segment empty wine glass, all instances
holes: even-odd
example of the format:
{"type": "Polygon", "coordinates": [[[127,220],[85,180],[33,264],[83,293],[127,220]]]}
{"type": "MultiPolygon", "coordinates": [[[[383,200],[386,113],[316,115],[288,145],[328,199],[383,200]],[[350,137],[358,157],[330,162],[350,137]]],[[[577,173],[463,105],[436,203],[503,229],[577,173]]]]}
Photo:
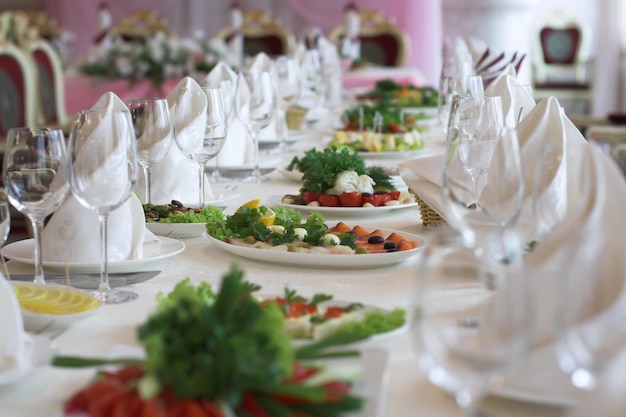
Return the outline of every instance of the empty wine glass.
{"type": "Polygon", "coordinates": [[[70,181],[72,193],[79,203],[97,213],[100,225],[101,264],[100,271],[100,284],[94,294],[106,304],[116,304],[137,299],[137,293],[111,288],[109,283],[108,266],[108,219],[111,212],[125,203],[135,189],[139,175],[137,159],[137,143],[129,110],[113,110],[103,109],[80,111],[70,131],[69,149],[70,161],[70,181]]]}
{"type": "Polygon", "coordinates": [[[11,224],[9,203],[6,201],[0,201],[0,247],[2,247],[6,241],[8,237],[10,230],[11,224]]]}
{"type": "Polygon", "coordinates": [[[69,189],[66,166],[67,162],[67,156],[63,132],[59,129],[41,128],[16,128],[8,130],[3,169],[3,177],[6,194],[11,204],[30,219],[33,227],[35,247],[34,251],[35,267],[34,284],[45,284],[42,251],[42,236],[44,219],[61,205],[69,189]]]}
{"type": "Polygon", "coordinates": [[[205,172],[207,163],[219,153],[227,137],[227,117],[220,89],[204,87],[180,89],[177,99],[174,118],[174,135],[177,146],[184,155],[198,164],[199,196],[199,207],[205,207],[205,172]]]}
{"type": "Polygon", "coordinates": [[[273,80],[272,75],[268,72],[253,71],[241,73],[237,82],[237,92],[235,96],[235,109],[237,116],[241,122],[248,130],[253,140],[254,152],[254,166],[251,177],[248,178],[251,182],[260,183],[262,179],[261,177],[259,153],[259,134],[260,130],[268,126],[274,118],[277,107],[276,89],[273,80]],[[249,94],[244,94],[240,93],[242,89],[248,90],[249,94]]]}
{"type": "Polygon", "coordinates": [[[172,133],[168,102],[164,99],[146,98],[148,99],[131,99],[126,103],[130,111],[137,143],[138,152],[137,155],[138,163],[142,166],[145,178],[146,196],[146,203],[151,204],[151,167],[166,156],[170,147],[172,133]]]}
{"type": "MultiPolygon", "coordinates": [[[[219,87],[222,95],[227,122],[227,126],[232,126],[235,118],[234,102],[235,88],[236,87],[231,80],[220,80],[219,87]]],[[[221,174],[219,167],[220,159],[220,153],[215,158],[215,162],[213,171],[211,175],[211,180],[214,182],[221,182],[226,180],[221,174]]]]}
{"type": "MultiPolygon", "coordinates": [[[[456,402],[466,416],[477,415],[481,400],[490,388],[497,388],[515,368],[520,365],[528,353],[530,344],[531,306],[528,281],[522,272],[522,257],[510,260],[515,266],[502,275],[499,268],[491,269],[491,264],[487,263],[482,267],[488,269],[492,279],[486,281],[479,272],[481,261],[471,250],[463,247],[462,241],[450,227],[442,226],[434,230],[423,253],[416,277],[416,302],[412,334],[420,365],[432,383],[454,393],[456,402]]],[[[499,234],[488,237],[486,248],[495,247],[497,251],[509,249],[513,251],[519,246],[519,240],[514,233],[504,239],[499,234]]]]}

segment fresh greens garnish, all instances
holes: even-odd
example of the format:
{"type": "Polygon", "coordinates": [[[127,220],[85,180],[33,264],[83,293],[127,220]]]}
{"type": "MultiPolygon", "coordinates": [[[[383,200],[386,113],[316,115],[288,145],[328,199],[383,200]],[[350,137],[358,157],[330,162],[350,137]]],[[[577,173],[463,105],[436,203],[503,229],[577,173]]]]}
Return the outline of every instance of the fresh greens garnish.
{"type": "Polygon", "coordinates": [[[360,175],[368,175],[375,181],[375,190],[381,190],[392,191],[396,188],[392,185],[390,177],[381,166],[366,167],[364,161],[356,152],[352,152],[345,147],[340,150],[332,146],[320,151],[313,149],[305,152],[303,157],[294,157],[286,169],[292,170],[297,169],[303,173],[302,179],[303,181],[301,192],[307,191],[323,193],[333,187],[336,175],[344,171],[353,171],[360,175]]]}

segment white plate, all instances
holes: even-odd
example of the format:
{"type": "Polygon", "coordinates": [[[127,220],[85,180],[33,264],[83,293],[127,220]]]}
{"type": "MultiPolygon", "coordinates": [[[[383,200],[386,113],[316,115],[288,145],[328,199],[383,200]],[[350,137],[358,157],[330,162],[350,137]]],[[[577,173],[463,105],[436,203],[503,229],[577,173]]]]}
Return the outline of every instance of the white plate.
{"type": "MultiPolygon", "coordinates": [[[[220,173],[226,177],[244,177],[249,174],[253,170],[254,166],[251,162],[247,164],[239,165],[220,165],[219,167],[220,173]]],[[[268,174],[275,170],[282,162],[282,158],[273,158],[260,161],[260,164],[259,164],[262,175],[268,174]]],[[[207,167],[207,172],[212,173],[214,167],[207,167]]]]}
{"type": "Polygon", "coordinates": [[[146,222],[146,227],[156,235],[165,237],[176,238],[190,238],[203,236],[206,232],[206,223],[170,223],[150,222],[146,222]]]}
{"type": "Polygon", "coordinates": [[[372,152],[363,151],[359,151],[358,155],[365,159],[370,158],[378,158],[401,159],[406,159],[430,152],[432,150],[428,147],[423,147],[425,148],[415,150],[403,151],[372,152]]]}
{"type": "MultiPolygon", "coordinates": [[[[292,144],[299,141],[306,139],[306,133],[300,131],[295,132],[289,132],[285,140],[286,144],[292,144]]],[[[283,142],[281,138],[259,138],[259,145],[277,145],[283,142]]]]}
{"type": "Polygon", "coordinates": [[[288,179],[297,182],[302,182],[302,177],[303,173],[298,170],[289,170],[285,168],[278,168],[277,171],[279,172],[288,179]]]}
{"type": "MultiPolygon", "coordinates": [[[[173,256],[181,252],[185,249],[185,244],[178,240],[165,237],[158,237],[160,244],[157,251],[149,247],[155,244],[149,242],[144,244],[144,258],[110,262],[108,264],[108,272],[133,272],[144,266],[173,256]]],[[[34,264],[34,239],[26,239],[11,243],[2,248],[1,255],[11,260],[32,265],[34,264]]],[[[100,262],[73,262],[47,261],[43,260],[43,267],[53,270],[64,271],[67,267],[70,272],[91,273],[96,273],[100,271],[100,262]]]]}
{"type": "Polygon", "coordinates": [[[377,215],[391,211],[405,208],[409,208],[417,206],[417,202],[410,203],[406,204],[386,206],[368,207],[338,207],[316,206],[302,205],[283,203],[281,196],[270,196],[269,201],[274,204],[295,209],[302,212],[308,212],[317,211],[321,213],[325,216],[350,216],[348,217],[372,216],[377,215]]]}
{"type": "MultiPolygon", "coordinates": [[[[394,232],[402,234],[405,238],[419,242],[418,248],[402,251],[372,254],[329,254],[290,252],[277,250],[252,248],[234,245],[219,240],[209,235],[209,239],[213,244],[230,253],[245,258],[271,263],[318,268],[332,268],[339,269],[344,268],[351,269],[389,266],[406,260],[418,254],[424,248],[425,240],[416,235],[396,231],[394,232]]],[[[395,231],[382,228],[380,230],[387,235],[395,231]]]]}
{"type": "MultiPolygon", "coordinates": [[[[24,328],[28,331],[37,332],[41,332],[41,329],[64,329],[70,326],[74,323],[90,317],[99,311],[103,304],[99,302],[98,307],[90,310],[77,313],[67,314],[49,314],[36,312],[23,308],[21,309],[24,323],[24,328]]],[[[12,282],[12,285],[33,285],[32,283],[18,282],[12,282]]],[[[52,284],[48,283],[46,287],[54,287],[67,288],[63,285],[52,284]]],[[[81,292],[83,291],[72,288],[71,291],[81,292]]]]}
{"type": "Polygon", "coordinates": [[[56,353],[57,348],[53,345],[48,337],[31,334],[28,334],[31,340],[27,343],[31,344],[32,354],[31,359],[31,365],[29,368],[22,370],[16,368],[12,368],[6,371],[0,371],[0,386],[16,383],[30,373],[41,367],[49,365],[52,358],[56,353]]]}

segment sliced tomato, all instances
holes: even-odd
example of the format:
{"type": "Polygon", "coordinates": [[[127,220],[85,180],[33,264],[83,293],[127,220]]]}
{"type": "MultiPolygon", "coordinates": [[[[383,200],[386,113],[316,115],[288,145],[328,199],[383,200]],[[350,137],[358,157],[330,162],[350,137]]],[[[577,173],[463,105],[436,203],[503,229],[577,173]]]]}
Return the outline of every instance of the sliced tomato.
{"type": "Polygon", "coordinates": [[[345,309],[337,306],[329,306],[324,313],[324,317],[327,318],[337,318],[344,314],[346,312],[345,309]]]}
{"type": "Polygon", "coordinates": [[[383,204],[384,204],[384,198],[382,194],[364,194],[362,198],[362,204],[369,203],[374,206],[377,207],[383,204]]]}
{"type": "Polygon", "coordinates": [[[202,400],[199,402],[204,411],[205,411],[205,415],[211,417],[223,417],[224,413],[220,410],[221,409],[212,402],[207,400],[202,400]]]}
{"type": "Polygon", "coordinates": [[[338,196],[321,194],[319,197],[319,202],[321,206],[332,207],[338,207],[340,204],[340,200],[338,196]]]}
{"type": "Polygon", "coordinates": [[[360,207],[362,204],[362,193],[358,192],[345,192],[347,193],[342,193],[339,197],[340,202],[341,206],[346,207],[360,207]]]}
{"type": "Polygon", "coordinates": [[[306,191],[303,193],[303,197],[305,204],[309,204],[309,203],[314,201],[318,201],[321,194],[321,193],[314,192],[308,191],[306,191]]]}
{"type": "Polygon", "coordinates": [[[398,200],[400,196],[400,191],[394,191],[386,193],[390,195],[390,200],[398,200]]]}
{"type": "Polygon", "coordinates": [[[245,412],[248,415],[252,417],[271,417],[261,406],[258,401],[253,395],[249,393],[245,393],[242,401],[240,405],[240,410],[245,412]]]}

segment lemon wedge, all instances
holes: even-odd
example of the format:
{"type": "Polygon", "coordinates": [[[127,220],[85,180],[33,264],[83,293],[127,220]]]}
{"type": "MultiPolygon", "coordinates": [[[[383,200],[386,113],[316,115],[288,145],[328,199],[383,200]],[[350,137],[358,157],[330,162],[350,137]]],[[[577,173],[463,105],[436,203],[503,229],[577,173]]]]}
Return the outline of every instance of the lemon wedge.
{"type": "Polygon", "coordinates": [[[28,285],[15,285],[14,288],[19,303],[21,307],[30,311],[38,313],[59,315],[62,314],[73,314],[85,312],[100,307],[100,302],[96,297],[64,287],[46,287],[26,284],[28,285]]]}
{"type": "Polygon", "coordinates": [[[265,214],[260,217],[259,222],[263,224],[267,227],[271,226],[274,224],[275,218],[276,216],[274,211],[268,208],[265,214]]]}
{"type": "Polygon", "coordinates": [[[256,208],[258,208],[260,204],[260,199],[253,199],[240,206],[236,211],[237,213],[241,213],[242,209],[245,208],[251,209],[256,208]]]}

